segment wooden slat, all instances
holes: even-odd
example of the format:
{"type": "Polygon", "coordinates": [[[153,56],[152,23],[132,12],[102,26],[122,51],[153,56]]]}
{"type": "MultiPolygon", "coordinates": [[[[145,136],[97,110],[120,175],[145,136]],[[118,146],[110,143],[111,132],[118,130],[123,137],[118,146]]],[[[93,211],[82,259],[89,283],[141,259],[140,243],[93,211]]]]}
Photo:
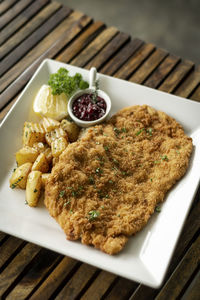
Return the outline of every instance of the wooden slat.
{"type": "Polygon", "coordinates": [[[106,300],[120,300],[129,299],[130,296],[137,287],[138,285],[139,284],[135,282],[121,277],[119,279],[114,286],[111,291],[105,299],[106,300]]]}
{"type": "MultiPolygon", "coordinates": [[[[48,0],[37,0],[26,9],[22,12],[24,13],[18,16],[6,26],[5,25],[4,30],[2,30],[0,37],[0,45],[4,43],[8,38],[22,26],[33,16],[45,5],[50,1],[48,0]]],[[[5,2],[7,2],[6,0],[5,2]]]]}
{"type": "Polygon", "coordinates": [[[158,89],[165,92],[172,93],[177,86],[187,74],[191,71],[195,64],[190,61],[185,61],[187,60],[183,61],[175,68],[161,85],[158,89]]]}
{"type": "Polygon", "coordinates": [[[64,62],[68,62],[68,63],[82,50],[95,38],[99,35],[101,31],[105,28],[105,24],[104,23],[100,21],[97,21],[92,24],[78,37],[73,41],[71,45],[62,51],[56,58],[56,60],[64,62]]]}
{"type": "Polygon", "coordinates": [[[0,297],[4,296],[3,295],[7,290],[14,282],[20,275],[21,273],[25,268],[37,254],[39,252],[40,248],[39,246],[29,243],[28,243],[12,261],[0,275],[0,297]]]}
{"type": "Polygon", "coordinates": [[[91,22],[91,18],[86,16],[79,12],[74,12],[66,19],[53,31],[45,38],[18,63],[4,75],[0,81],[0,89],[6,88],[12,81],[16,79],[10,87],[2,93],[2,99],[0,105],[0,109],[13,97],[14,97],[19,90],[25,85],[39,65],[45,58],[51,58],[55,56],[59,51],[61,49],[68,43],[86,26],[91,22]],[[21,73],[24,71],[23,75],[21,73]]]}
{"type": "Polygon", "coordinates": [[[89,69],[93,66],[95,66],[98,70],[102,65],[102,64],[106,63],[109,59],[111,57],[130,39],[130,36],[124,33],[118,33],[102,50],[102,51],[95,56],[85,67],[85,68],[89,69]]]}
{"type": "Polygon", "coordinates": [[[146,78],[152,73],[161,62],[168,54],[167,51],[166,51],[162,49],[157,49],[144,63],[144,64],[140,66],[140,67],[129,79],[129,81],[141,84],[142,83],[143,83],[146,78]]]}
{"type": "Polygon", "coordinates": [[[184,80],[183,84],[182,84],[176,89],[175,94],[180,96],[183,97],[188,97],[188,95],[190,95],[200,83],[200,66],[199,66],[185,79],[187,80],[184,80]]]}
{"type": "Polygon", "coordinates": [[[196,300],[199,298],[200,292],[199,294],[200,282],[200,271],[199,271],[187,289],[182,297],[182,300],[196,300]]]}
{"type": "Polygon", "coordinates": [[[194,100],[199,101],[200,103],[200,86],[198,86],[194,93],[191,95],[191,99],[194,100]]]}
{"type": "Polygon", "coordinates": [[[110,286],[114,281],[116,278],[117,277],[113,274],[103,271],[101,271],[99,275],[93,283],[88,289],[85,293],[81,298],[81,300],[96,299],[101,299],[101,298],[106,292],[110,286]]]}
{"type": "Polygon", "coordinates": [[[146,86],[153,88],[157,88],[160,84],[174,68],[180,60],[180,58],[176,56],[170,54],[170,55],[166,57],[166,58],[160,65],[151,75],[143,84],[146,86]]]}
{"type": "Polygon", "coordinates": [[[6,233],[0,231],[0,247],[2,245],[2,241],[8,236],[6,233]]]}
{"type": "Polygon", "coordinates": [[[124,64],[120,70],[116,72],[114,76],[123,79],[127,79],[142,63],[155,49],[155,46],[152,44],[144,44],[143,46],[139,48],[129,60],[124,64]]]}
{"type": "Polygon", "coordinates": [[[34,1],[32,0],[23,0],[19,1],[13,6],[3,14],[0,18],[0,31],[4,27],[13,19],[22,11],[32,2],[34,1]]]}
{"type": "Polygon", "coordinates": [[[29,299],[32,300],[45,299],[49,299],[70,273],[77,264],[77,261],[74,260],[68,257],[64,257],[63,259],[57,266],[50,274],[46,279],[37,289],[29,299]]]}
{"type": "Polygon", "coordinates": [[[2,1],[4,2],[0,3],[0,16],[2,14],[7,10],[14,4],[19,0],[5,0],[7,1],[2,1]]]}
{"type": "MultiPolygon", "coordinates": [[[[5,57],[5,58],[0,64],[0,75],[4,74],[7,71],[21,58],[31,49],[41,40],[57,26],[70,12],[70,10],[62,7],[43,24],[29,36],[18,46],[9,54],[5,57]]],[[[51,7],[55,5],[51,4],[51,7]]],[[[46,16],[44,16],[45,18],[46,20],[46,16]]],[[[52,10],[51,13],[53,12],[52,10]]]]}
{"type": "Polygon", "coordinates": [[[122,48],[113,58],[109,59],[109,60],[100,70],[101,73],[112,75],[132,56],[143,44],[144,42],[139,39],[133,39],[122,48]]]}
{"type": "MultiPolygon", "coordinates": [[[[17,59],[20,56],[16,56],[16,52],[19,53],[21,49],[24,49],[22,53],[22,54],[29,49],[28,46],[31,48],[32,47],[44,36],[51,30],[51,27],[48,27],[48,23],[42,26],[41,25],[54,13],[61,7],[61,3],[53,2],[48,5],[41,11],[23,27],[18,31],[5,43],[0,47],[0,60],[12,50],[14,51],[7,56],[9,57],[4,59],[7,61],[11,58],[12,59],[15,54],[17,59]],[[44,31],[43,36],[39,35],[39,31],[44,31]],[[34,44],[29,42],[33,39],[34,40],[34,44]],[[19,50],[13,50],[13,49],[17,47],[17,45],[19,50]],[[23,43],[19,46],[18,46],[21,42],[23,43]],[[40,28],[38,29],[39,26],[41,26],[40,28]]],[[[52,22],[52,19],[50,19],[49,22],[52,22]]],[[[51,24],[56,27],[56,24],[51,24]]],[[[38,1],[34,3],[34,4],[38,3],[38,1]]],[[[56,14],[54,18],[57,18],[56,14]]]]}
{"type": "Polygon", "coordinates": [[[82,67],[89,62],[89,60],[93,58],[99,51],[103,49],[108,42],[118,33],[118,30],[114,27],[110,27],[106,29],[91,43],[74,59],[71,62],[71,64],[80,66],[81,67],[82,67]]]}
{"type": "Polygon", "coordinates": [[[6,241],[0,248],[0,270],[4,264],[8,261],[19,247],[21,247],[24,243],[24,241],[15,237],[9,236],[9,237],[6,241]]]}
{"type": "Polygon", "coordinates": [[[80,297],[80,293],[88,283],[94,275],[97,270],[95,267],[87,265],[88,264],[82,264],[75,274],[73,276],[67,283],[55,299],[58,300],[59,300],[66,299],[64,300],[70,299],[68,300],[75,299],[79,299],[80,297]]]}
{"type": "Polygon", "coordinates": [[[187,252],[186,254],[181,261],[176,270],[169,279],[158,295],[157,294],[156,300],[161,300],[176,299],[180,294],[180,293],[189,279],[190,277],[197,267],[200,261],[200,237],[199,237],[190,248],[187,252]]]}
{"type": "Polygon", "coordinates": [[[11,300],[15,299],[16,300],[20,299],[19,300],[27,298],[31,293],[33,290],[49,272],[59,261],[61,256],[54,252],[43,248],[37,255],[32,262],[32,263],[27,272],[14,288],[8,295],[5,299],[11,300]]]}

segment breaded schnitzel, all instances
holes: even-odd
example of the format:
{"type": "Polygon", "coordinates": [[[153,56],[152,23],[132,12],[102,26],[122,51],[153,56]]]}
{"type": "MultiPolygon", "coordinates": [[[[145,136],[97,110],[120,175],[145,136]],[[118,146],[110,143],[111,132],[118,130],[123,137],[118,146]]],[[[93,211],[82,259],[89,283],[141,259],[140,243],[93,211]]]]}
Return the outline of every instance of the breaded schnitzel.
{"type": "Polygon", "coordinates": [[[192,139],[185,135],[182,126],[169,116],[146,105],[124,108],[111,118],[107,123],[92,127],[88,130],[84,137],[74,143],[70,144],[60,157],[59,161],[53,169],[45,189],[45,204],[51,214],[61,226],[69,240],[81,239],[82,243],[94,246],[109,254],[115,254],[123,248],[129,237],[143,228],[153,213],[158,203],[162,202],[166,193],[186,172],[192,150],[192,139]]]}

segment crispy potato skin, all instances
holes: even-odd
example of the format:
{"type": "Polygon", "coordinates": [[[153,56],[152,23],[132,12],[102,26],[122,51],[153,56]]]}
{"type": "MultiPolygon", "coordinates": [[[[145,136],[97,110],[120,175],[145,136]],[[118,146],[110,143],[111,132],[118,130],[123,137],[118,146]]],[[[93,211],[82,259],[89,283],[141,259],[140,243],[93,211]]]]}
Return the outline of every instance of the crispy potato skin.
{"type": "Polygon", "coordinates": [[[45,204],[51,214],[57,221],[63,229],[68,239],[73,240],[81,239],[82,243],[94,246],[109,254],[115,254],[122,250],[129,237],[143,228],[153,213],[157,204],[163,201],[166,194],[169,190],[186,172],[192,150],[192,139],[185,134],[182,126],[169,116],[146,105],[141,106],[134,106],[123,109],[115,115],[105,124],[91,127],[81,139],[74,143],[69,145],[60,157],[47,181],[45,192],[45,204]]]}

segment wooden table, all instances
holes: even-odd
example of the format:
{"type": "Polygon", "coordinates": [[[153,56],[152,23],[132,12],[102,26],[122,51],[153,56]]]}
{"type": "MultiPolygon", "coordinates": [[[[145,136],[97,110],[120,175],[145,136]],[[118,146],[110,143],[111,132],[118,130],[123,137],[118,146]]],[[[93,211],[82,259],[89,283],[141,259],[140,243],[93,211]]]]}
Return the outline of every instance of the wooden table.
{"type": "MultiPolygon", "coordinates": [[[[191,61],[184,60],[150,43],[146,43],[138,38],[133,38],[114,27],[107,27],[100,21],[95,21],[90,17],[78,11],[74,11],[56,2],[51,2],[47,0],[5,0],[0,3],[0,76],[0,90],[1,94],[0,105],[0,120],[2,120],[11,107],[26,84],[44,58],[51,58],[85,68],[96,67],[99,72],[110,75],[193,100],[200,101],[200,67],[195,67],[191,61]]],[[[200,220],[200,205],[199,201],[200,191],[199,189],[182,232],[162,286],[158,289],[153,289],[101,270],[19,239],[1,232],[0,237],[0,298],[5,299],[97,299],[133,299],[195,299],[199,299],[200,275],[199,266],[200,238],[199,234],[200,220]]]]}

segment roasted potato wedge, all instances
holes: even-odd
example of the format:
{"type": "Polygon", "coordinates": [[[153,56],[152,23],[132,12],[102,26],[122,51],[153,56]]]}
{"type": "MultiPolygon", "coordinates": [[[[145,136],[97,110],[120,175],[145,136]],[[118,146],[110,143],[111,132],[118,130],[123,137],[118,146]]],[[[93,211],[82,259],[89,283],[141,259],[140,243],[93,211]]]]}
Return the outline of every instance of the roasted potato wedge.
{"type": "Polygon", "coordinates": [[[28,162],[33,163],[36,159],[38,155],[38,151],[35,149],[31,147],[27,146],[26,146],[22,148],[16,153],[16,161],[18,166],[22,166],[21,165],[28,162]]]}
{"type": "Polygon", "coordinates": [[[32,165],[32,163],[28,162],[24,164],[23,164],[14,170],[10,179],[10,186],[12,189],[17,188],[25,189],[26,188],[26,184],[28,175],[31,171],[32,165]]]}
{"type": "Polygon", "coordinates": [[[26,187],[26,200],[29,206],[33,207],[37,206],[38,201],[40,196],[42,184],[42,173],[39,171],[31,171],[28,176],[26,187]]]}
{"type": "Polygon", "coordinates": [[[44,173],[48,172],[49,168],[49,165],[46,157],[44,153],[40,153],[33,164],[32,169],[32,171],[42,171],[40,172],[44,173]]]}

